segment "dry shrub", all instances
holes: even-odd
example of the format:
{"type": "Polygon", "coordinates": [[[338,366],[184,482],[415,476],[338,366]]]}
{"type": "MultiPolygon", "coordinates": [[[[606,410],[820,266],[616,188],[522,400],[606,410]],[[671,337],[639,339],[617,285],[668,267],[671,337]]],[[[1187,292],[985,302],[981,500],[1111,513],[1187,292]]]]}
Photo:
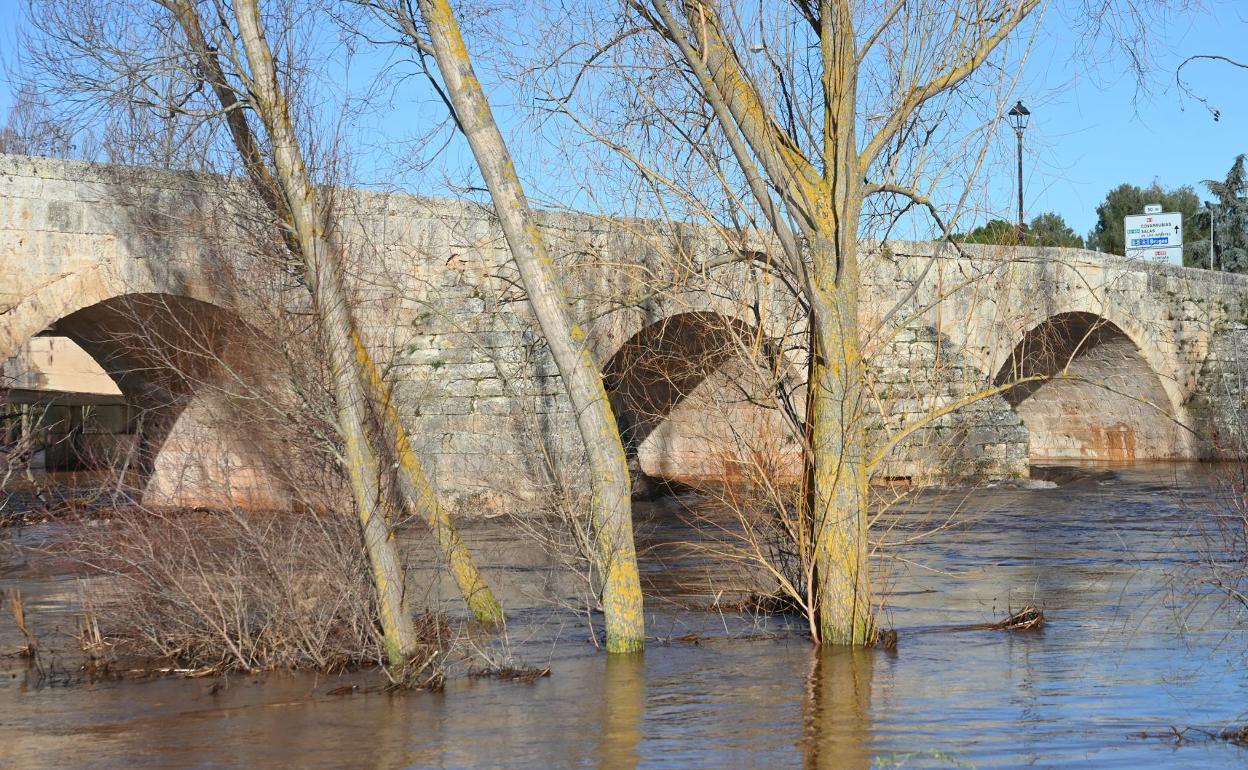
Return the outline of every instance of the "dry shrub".
{"type": "MultiPolygon", "coordinates": [[[[384,662],[384,653],[368,571],[355,524],[344,516],[250,511],[150,510],[138,508],[120,511],[106,522],[74,528],[78,533],[69,547],[75,556],[105,577],[91,582],[85,601],[117,656],[168,659],[183,667],[249,671],[283,667],[329,670],[384,662]]],[[[432,654],[447,632],[440,622],[426,623],[432,654]]]]}
{"type": "MultiPolygon", "coordinates": [[[[39,408],[13,404],[0,400],[0,511],[5,521],[14,518],[13,514],[25,511],[30,505],[31,500],[37,499],[38,492],[30,466],[33,455],[39,448],[39,439],[32,427],[40,422],[39,408]]],[[[4,377],[0,374],[0,389],[7,385],[4,377]]]]}
{"type": "Polygon", "coordinates": [[[702,503],[689,509],[687,514],[704,539],[698,546],[709,555],[740,566],[738,589],[748,593],[741,607],[763,613],[794,613],[814,624],[815,608],[811,587],[813,559],[811,523],[802,511],[799,487],[765,463],[752,464],[743,461],[717,482],[699,486],[706,498],[702,503]]]}
{"type": "Polygon", "coordinates": [[[1248,419],[1244,419],[1244,406],[1248,400],[1248,371],[1237,369],[1226,373],[1218,382],[1219,393],[1213,395],[1214,406],[1223,409],[1229,419],[1213,428],[1214,454],[1226,460],[1211,466],[1211,500],[1190,506],[1196,537],[1194,565],[1185,579],[1212,588],[1222,600],[1238,613],[1248,612],[1248,419]]]}
{"type": "Polygon", "coordinates": [[[1208,585],[1242,609],[1248,609],[1248,461],[1238,460],[1219,466],[1214,473],[1214,499],[1207,511],[1198,511],[1197,528],[1200,538],[1198,547],[1199,581],[1208,585]]]}

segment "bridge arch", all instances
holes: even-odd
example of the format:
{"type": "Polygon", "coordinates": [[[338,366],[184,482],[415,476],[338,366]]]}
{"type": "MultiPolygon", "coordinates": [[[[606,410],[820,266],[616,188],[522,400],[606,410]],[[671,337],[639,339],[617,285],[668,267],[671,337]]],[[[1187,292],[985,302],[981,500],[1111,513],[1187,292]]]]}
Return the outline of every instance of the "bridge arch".
{"type": "Polygon", "coordinates": [[[1085,460],[1118,463],[1185,457],[1188,433],[1178,422],[1179,412],[1161,378],[1133,338],[1116,323],[1097,313],[1074,311],[1055,314],[1028,330],[999,369],[993,382],[998,385],[1018,384],[1003,393],[1026,425],[1030,439],[1030,456],[1033,461],[1085,460]]]}
{"type": "MultiPolygon", "coordinates": [[[[279,506],[290,498],[279,487],[261,435],[244,437],[232,415],[238,413],[241,377],[252,378],[246,386],[251,395],[270,387],[266,368],[258,365],[261,337],[231,309],[182,295],[157,292],[123,292],[98,300],[93,292],[70,301],[79,306],[46,321],[37,334],[68,338],[92,358],[118,387],[125,405],[124,417],[109,424],[109,452],[96,452],[89,460],[100,470],[109,470],[149,503],[200,506],[279,506]]],[[[75,400],[90,405],[90,397],[84,394],[75,400]]]]}
{"type": "Polygon", "coordinates": [[[750,468],[796,478],[801,466],[800,446],[792,419],[776,396],[780,387],[796,410],[804,407],[804,382],[778,342],[743,320],[711,311],[677,313],[648,324],[625,341],[604,366],[604,379],[632,467],[649,476],[683,480],[733,477],[750,468]]]}

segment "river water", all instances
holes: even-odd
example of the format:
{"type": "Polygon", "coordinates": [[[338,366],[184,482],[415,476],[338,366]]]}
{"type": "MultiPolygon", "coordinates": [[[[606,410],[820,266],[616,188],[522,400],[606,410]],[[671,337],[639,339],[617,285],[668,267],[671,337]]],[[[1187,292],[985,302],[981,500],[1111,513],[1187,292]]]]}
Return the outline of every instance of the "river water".
{"type": "MultiPolygon", "coordinates": [[[[39,686],[20,661],[9,659],[0,672],[0,766],[30,768],[109,767],[389,768],[702,767],[1238,767],[1248,764],[1248,751],[1189,731],[1183,743],[1164,737],[1171,728],[1223,729],[1248,722],[1248,674],[1243,619],[1196,584],[1214,485],[1208,466],[1152,465],[1057,474],[1054,488],[999,488],[926,494],[882,516],[879,528],[895,545],[879,567],[889,594],[886,622],[900,633],[897,650],[815,650],[783,622],[680,607],[711,564],[656,546],[642,561],[652,592],[647,630],[657,636],[643,656],[610,659],[594,649],[581,618],[525,599],[552,585],[550,575],[524,556],[532,549],[480,547],[505,542],[501,524],[469,527],[469,535],[488,557],[495,585],[528,585],[508,599],[513,611],[507,642],[512,653],[553,670],[532,684],[453,676],[442,693],[330,695],[346,679],[282,674],[211,681],[178,679],[39,686]],[[978,627],[1028,603],[1041,607],[1049,620],[1041,631],[1011,633],[978,627]],[[697,644],[674,640],[689,632],[705,636],[697,644]]],[[[30,616],[70,624],[76,592],[72,575],[11,550],[0,585],[24,591],[30,616]]],[[[641,537],[658,544],[681,529],[670,500],[641,513],[641,537]]],[[[37,526],[8,530],[16,541],[55,536],[37,526]]],[[[9,649],[17,640],[5,617],[0,642],[9,649]]]]}

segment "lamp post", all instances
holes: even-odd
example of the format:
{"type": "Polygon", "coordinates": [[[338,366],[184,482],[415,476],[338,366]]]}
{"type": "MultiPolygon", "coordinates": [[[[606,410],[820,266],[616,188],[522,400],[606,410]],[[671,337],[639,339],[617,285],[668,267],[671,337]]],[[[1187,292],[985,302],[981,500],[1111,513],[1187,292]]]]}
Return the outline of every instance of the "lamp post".
{"type": "Polygon", "coordinates": [[[1018,212],[1017,221],[1018,241],[1022,243],[1025,223],[1024,218],[1023,193],[1023,156],[1022,152],[1024,131],[1027,127],[1031,113],[1019,99],[1007,114],[1015,131],[1017,139],[1017,180],[1018,212]]]}

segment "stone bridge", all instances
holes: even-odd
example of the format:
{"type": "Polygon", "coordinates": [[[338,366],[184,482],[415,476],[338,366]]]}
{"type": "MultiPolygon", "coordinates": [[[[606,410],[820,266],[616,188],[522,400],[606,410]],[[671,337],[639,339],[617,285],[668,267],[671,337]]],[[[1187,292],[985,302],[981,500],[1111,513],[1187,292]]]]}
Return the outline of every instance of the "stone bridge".
{"type": "MultiPolygon", "coordinates": [[[[1035,460],[1122,462],[1204,458],[1235,451],[1244,404],[1248,278],[1136,261],[1081,250],[969,247],[961,252],[924,243],[888,242],[872,246],[864,265],[861,317],[871,368],[869,413],[880,479],[1025,476],[1035,460]]],[[[125,457],[110,458],[136,472],[151,499],[170,502],[279,504],[286,495],[272,474],[283,466],[283,449],[258,422],[225,428],[220,416],[271,387],[277,362],[312,336],[291,323],[303,294],[293,277],[265,259],[264,239],[246,236],[254,216],[235,182],[211,177],[0,155],[0,358],[11,376],[21,378],[35,338],[68,338],[88,353],[114,381],[128,409],[119,431],[133,437],[125,457]]],[[[689,479],[759,472],[792,474],[799,456],[795,425],[802,417],[805,325],[764,238],[725,229],[575,213],[551,214],[544,219],[547,236],[599,360],[634,458],[650,475],[689,479]]],[[[488,208],[465,202],[356,191],[339,195],[351,282],[364,335],[393,381],[401,409],[438,488],[463,510],[536,505],[543,495],[576,488],[580,443],[554,368],[531,321],[500,233],[488,208]]],[[[297,422],[308,408],[274,394],[271,411],[297,422]]],[[[10,382],[0,386],[11,402],[40,386],[10,382]]]]}

